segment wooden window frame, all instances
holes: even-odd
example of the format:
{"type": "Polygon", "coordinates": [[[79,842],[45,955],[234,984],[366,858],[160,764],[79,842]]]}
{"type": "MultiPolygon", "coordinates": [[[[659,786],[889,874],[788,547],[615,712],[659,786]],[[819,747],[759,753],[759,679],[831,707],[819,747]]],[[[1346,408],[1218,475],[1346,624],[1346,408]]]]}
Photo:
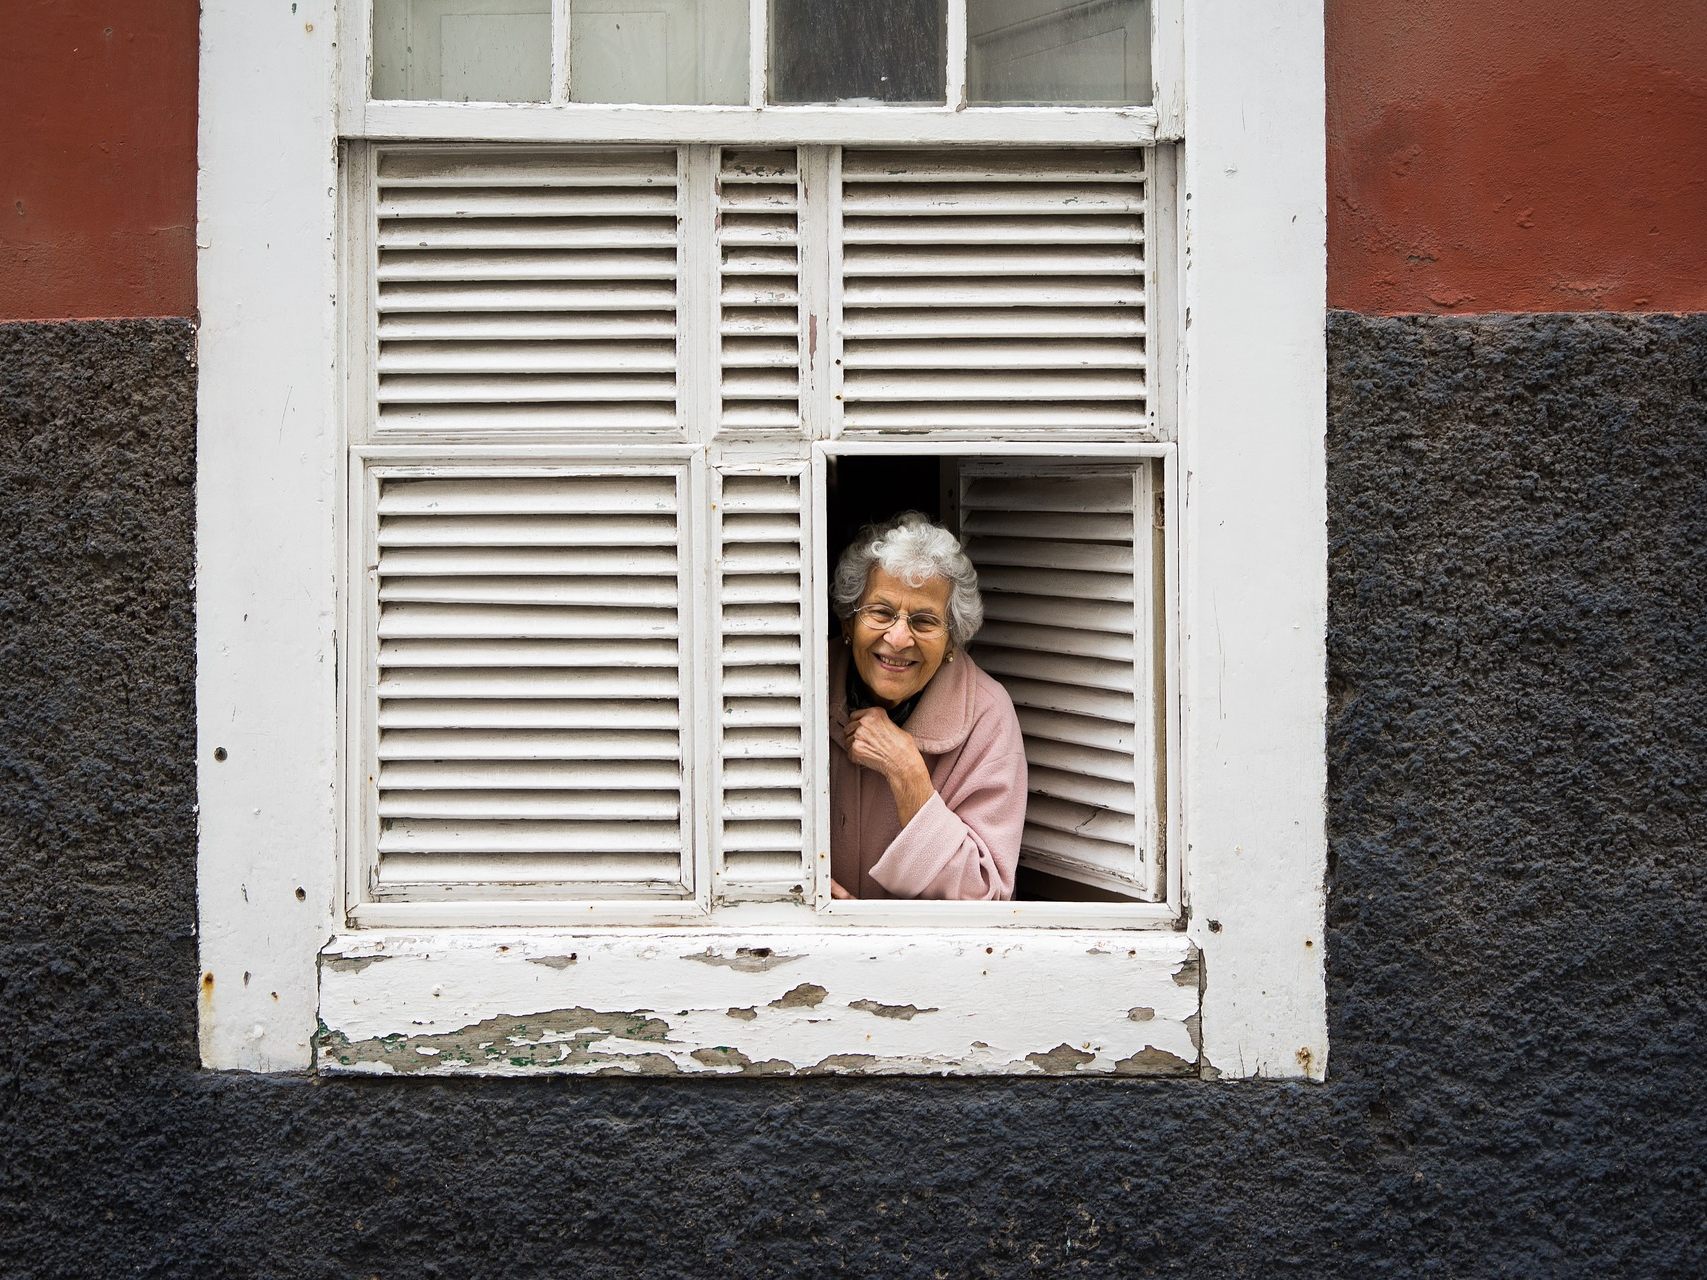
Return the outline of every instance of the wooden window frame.
{"type": "Polygon", "coordinates": [[[1320,4],[1213,0],[1158,7],[1158,24],[1180,36],[1159,41],[1157,66],[1177,69],[1148,113],[1120,109],[600,108],[366,104],[353,116],[350,85],[360,58],[338,57],[334,0],[306,0],[296,13],[259,21],[239,0],[209,0],[203,11],[198,497],[198,742],[202,1061],[219,1069],[297,1070],[322,1069],[538,1072],[1182,1074],[1322,1078],[1327,1056],[1323,975],[1325,511],[1323,91],[1320,4]],[[1182,286],[1173,293],[1181,386],[1178,414],[1181,928],[1012,928],[885,925],[800,929],[730,913],[709,926],[342,929],[340,644],[345,572],[344,459],[337,140],[411,137],[646,142],[1129,144],[1182,135],[1189,98],[1193,140],[1183,149],[1182,286]]]}

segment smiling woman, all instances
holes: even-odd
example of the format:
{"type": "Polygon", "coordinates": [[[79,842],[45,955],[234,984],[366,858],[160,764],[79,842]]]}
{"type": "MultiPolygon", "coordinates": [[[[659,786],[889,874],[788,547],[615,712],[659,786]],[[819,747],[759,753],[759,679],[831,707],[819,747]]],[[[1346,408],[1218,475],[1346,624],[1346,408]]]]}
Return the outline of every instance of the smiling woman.
{"type": "Polygon", "coordinates": [[[964,649],[983,621],[976,572],[954,535],[914,511],[862,530],[837,563],[831,599],[841,624],[841,642],[832,658],[830,695],[832,895],[841,898],[1011,899],[1026,809],[1027,771],[1021,729],[1008,693],[974,664],[964,649]]]}

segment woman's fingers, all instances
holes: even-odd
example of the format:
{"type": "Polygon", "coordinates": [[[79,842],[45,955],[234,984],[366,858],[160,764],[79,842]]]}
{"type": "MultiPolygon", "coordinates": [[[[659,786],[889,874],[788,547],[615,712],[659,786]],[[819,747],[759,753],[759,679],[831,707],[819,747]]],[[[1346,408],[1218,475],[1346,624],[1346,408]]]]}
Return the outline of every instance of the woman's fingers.
{"type": "Polygon", "coordinates": [[[833,899],[852,899],[855,897],[833,878],[831,880],[831,893],[833,899]]]}

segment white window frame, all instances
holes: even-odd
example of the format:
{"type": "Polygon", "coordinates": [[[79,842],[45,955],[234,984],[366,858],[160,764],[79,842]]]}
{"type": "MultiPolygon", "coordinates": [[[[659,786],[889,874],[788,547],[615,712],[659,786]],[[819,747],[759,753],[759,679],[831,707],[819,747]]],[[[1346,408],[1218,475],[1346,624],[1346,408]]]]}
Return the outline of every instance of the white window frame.
{"type": "Polygon", "coordinates": [[[664,108],[366,103],[360,47],[338,56],[334,0],[260,18],[238,0],[207,0],[202,11],[197,636],[202,1060],[211,1067],[295,1071],[313,1066],[318,1025],[325,1069],[470,1071],[1144,1073],[1322,1078],[1327,1056],[1323,962],[1325,835],[1325,217],[1321,5],[1303,0],[1160,3],[1159,105],[1146,109],[664,108]],[[1022,143],[1044,139],[1122,145],[1181,136],[1191,102],[1191,142],[1183,149],[1178,432],[1178,718],[1179,928],[999,928],[979,921],[922,927],[849,919],[849,928],[806,928],[726,910],[708,925],[344,929],[338,849],[345,836],[338,654],[346,571],[337,137],[347,136],[651,142],[1022,143]]]}

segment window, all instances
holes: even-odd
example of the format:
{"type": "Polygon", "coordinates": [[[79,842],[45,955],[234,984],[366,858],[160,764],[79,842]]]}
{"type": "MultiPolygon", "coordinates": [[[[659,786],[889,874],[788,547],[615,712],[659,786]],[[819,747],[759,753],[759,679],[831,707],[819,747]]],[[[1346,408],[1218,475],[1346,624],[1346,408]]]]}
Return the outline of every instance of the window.
{"type": "MultiPolygon", "coordinates": [[[[1294,139],[1220,146],[1274,182],[1210,206],[1195,141],[1179,146],[1180,26],[1170,5],[1139,22],[1133,5],[911,7],[866,69],[790,61],[808,5],[748,5],[744,68],[711,7],[415,4],[343,14],[342,92],[330,100],[331,53],[312,38],[249,86],[238,5],[210,4],[206,72],[200,590],[204,1058],[219,1066],[303,1065],[317,1023],[323,1065],[376,1070],[904,1071],[1320,1074],[1320,492],[1319,244],[1294,139]],[[1008,904],[829,903],[822,859],[824,580],[845,477],[872,464],[932,480],[940,513],[963,530],[999,605],[980,651],[1020,702],[1035,776],[1025,855],[1038,900],[1008,904]],[[645,86],[618,73],[656,40],[697,53],[645,86]],[[286,133],[282,160],[260,172],[242,143],[259,116],[286,133]],[[1248,253],[1288,242],[1275,214],[1305,220],[1291,273],[1248,253]],[[1184,273],[1171,235],[1182,188],[1201,234],[1184,273]],[[629,51],[577,74],[577,43],[601,39],[629,51]]],[[[1249,49],[1201,36],[1219,110],[1234,70],[1306,114],[1310,97],[1258,75],[1249,49]]]]}

